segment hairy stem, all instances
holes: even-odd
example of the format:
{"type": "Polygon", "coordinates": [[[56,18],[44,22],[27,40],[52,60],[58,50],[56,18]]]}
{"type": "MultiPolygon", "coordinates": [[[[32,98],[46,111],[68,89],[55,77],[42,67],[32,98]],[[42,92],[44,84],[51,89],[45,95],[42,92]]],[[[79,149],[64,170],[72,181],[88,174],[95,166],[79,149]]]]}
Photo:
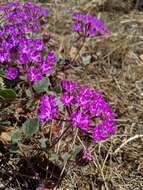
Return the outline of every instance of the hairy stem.
{"type": "Polygon", "coordinates": [[[86,41],[86,36],[84,36],[81,44],[80,45],[80,46],[76,54],[72,60],[71,61],[72,64],[74,64],[78,58],[81,51],[84,46],[84,45],[86,41]]]}

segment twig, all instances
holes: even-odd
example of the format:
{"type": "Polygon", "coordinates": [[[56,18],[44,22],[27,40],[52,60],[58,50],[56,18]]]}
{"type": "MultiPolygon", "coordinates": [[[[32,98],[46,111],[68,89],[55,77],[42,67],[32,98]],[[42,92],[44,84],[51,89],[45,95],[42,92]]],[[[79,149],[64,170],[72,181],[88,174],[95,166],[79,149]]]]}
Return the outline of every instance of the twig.
{"type": "Polygon", "coordinates": [[[49,148],[51,148],[56,145],[59,141],[64,135],[71,127],[69,127],[71,126],[67,127],[59,137],[60,138],[55,139],[53,143],[49,148]]]}
{"type": "Polygon", "coordinates": [[[136,135],[132,137],[127,140],[116,149],[113,154],[117,154],[120,150],[120,149],[126,145],[128,143],[138,138],[142,138],[143,136],[143,135],[137,135],[139,134],[136,135]]]}

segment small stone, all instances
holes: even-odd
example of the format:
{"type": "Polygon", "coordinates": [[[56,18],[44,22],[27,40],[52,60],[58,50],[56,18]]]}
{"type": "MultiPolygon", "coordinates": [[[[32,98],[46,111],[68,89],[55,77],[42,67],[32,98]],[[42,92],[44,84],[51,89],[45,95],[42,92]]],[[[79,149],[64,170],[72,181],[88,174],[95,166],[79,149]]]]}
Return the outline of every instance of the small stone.
{"type": "Polygon", "coordinates": [[[140,60],[143,60],[143,54],[142,54],[139,56],[140,60]]]}

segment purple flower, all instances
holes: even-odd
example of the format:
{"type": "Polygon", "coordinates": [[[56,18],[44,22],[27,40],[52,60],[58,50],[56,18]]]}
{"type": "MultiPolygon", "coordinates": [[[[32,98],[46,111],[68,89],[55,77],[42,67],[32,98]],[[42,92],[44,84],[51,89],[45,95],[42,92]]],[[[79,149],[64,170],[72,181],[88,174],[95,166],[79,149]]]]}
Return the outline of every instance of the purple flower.
{"type": "Polygon", "coordinates": [[[84,86],[80,86],[78,94],[75,98],[76,98],[76,101],[80,107],[81,106],[83,109],[88,109],[89,106],[93,97],[95,92],[93,91],[95,90],[88,88],[90,87],[84,86]]]}
{"type": "Polygon", "coordinates": [[[28,63],[29,59],[28,60],[28,55],[26,53],[22,53],[18,56],[17,60],[19,64],[24,64],[28,63]]]}
{"type": "Polygon", "coordinates": [[[82,14],[78,12],[74,12],[72,15],[72,18],[76,20],[81,21],[83,17],[82,18],[82,14]]]}
{"type": "Polygon", "coordinates": [[[14,45],[6,41],[3,41],[1,45],[2,48],[6,50],[10,50],[13,46],[14,45]]]}
{"type": "Polygon", "coordinates": [[[72,30],[75,31],[82,31],[83,28],[81,23],[73,23],[72,26],[72,30]]]}
{"type": "Polygon", "coordinates": [[[93,157],[90,150],[86,149],[81,150],[83,151],[83,159],[85,159],[89,161],[90,161],[94,158],[93,157]]]}
{"type": "Polygon", "coordinates": [[[97,141],[103,141],[107,139],[110,135],[115,133],[116,130],[115,125],[114,123],[107,121],[109,120],[104,120],[106,121],[103,121],[103,123],[98,125],[93,129],[92,134],[92,138],[97,141]]]}
{"type": "Polygon", "coordinates": [[[107,139],[108,137],[108,133],[105,126],[103,125],[98,125],[93,129],[92,134],[92,138],[97,141],[103,141],[107,139]]]}
{"type": "Polygon", "coordinates": [[[56,96],[52,95],[45,95],[40,98],[40,103],[38,117],[41,121],[49,121],[55,118],[56,118],[57,115],[59,110],[58,109],[56,100],[56,96]]]}
{"type": "Polygon", "coordinates": [[[13,8],[17,8],[21,5],[20,4],[19,2],[12,2],[3,4],[0,6],[0,10],[3,10],[13,8]]]}
{"type": "Polygon", "coordinates": [[[91,21],[91,24],[93,24],[95,28],[96,28],[98,32],[102,34],[102,35],[110,33],[109,32],[109,31],[104,25],[101,21],[94,17],[93,17],[91,21]]]}
{"type": "Polygon", "coordinates": [[[72,81],[64,80],[62,82],[62,88],[68,92],[70,92],[74,91],[77,87],[77,83],[72,81]]]}
{"type": "Polygon", "coordinates": [[[116,130],[116,128],[115,119],[111,121],[107,119],[108,120],[104,120],[102,123],[102,125],[106,126],[106,129],[109,135],[114,134],[115,134],[116,130]]]}
{"type": "Polygon", "coordinates": [[[65,106],[70,105],[72,112],[71,116],[70,116],[73,127],[79,128],[85,131],[87,131],[89,127],[94,128],[92,127],[94,124],[96,119],[100,120],[100,124],[96,126],[93,130],[93,139],[106,140],[110,135],[114,134],[116,130],[114,113],[110,106],[105,100],[103,96],[97,91],[93,89],[86,86],[78,86],[76,82],[70,81],[65,80],[63,81],[62,82],[62,87],[65,91],[61,97],[61,101],[65,106]],[[72,111],[74,110],[79,110],[77,111],[72,111]],[[88,124],[91,123],[91,126],[88,124]]]}
{"type": "Polygon", "coordinates": [[[53,72],[54,70],[53,65],[50,64],[45,61],[45,62],[39,65],[39,67],[41,70],[43,74],[49,74],[53,72]]]}
{"type": "Polygon", "coordinates": [[[18,48],[20,52],[21,51],[23,53],[29,54],[33,53],[33,50],[30,46],[32,42],[32,39],[28,38],[21,38],[19,44],[18,48]]]}
{"type": "Polygon", "coordinates": [[[10,67],[6,69],[6,77],[10,80],[15,80],[17,78],[18,74],[18,69],[15,67],[10,67]]]}
{"type": "Polygon", "coordinates": [[[33,66],[29,68],[27,72],[27,79],[32,82],[34,82],[38,81],[42,79],[42,74],[38,69],[33,66]]]}
{"type": "Polygon", "coordinates": [[[80,13],[76,12],[72,14],[72,16],[74,20],[78,21],[78,24],[77,22],[72,25],[73,30],[76,31],[81,31],[81,28],[85,28],[86,30],[84,31],[88,32],[86,34],[87,38],[89,36],[95,36],[97,33],[97,31],[101,34],[103,35],[107,33],[109,33],[108,29],[106,28],[102,22],[95,17],[90,15],[84,15],[80,13]],[[88,29],[87,31],[87,27],[88,25],[88,29]]]}
{"type": "Polygon", "coordinates": [[[91,27],[90,27],[87,32],[87,35],[91,36],[95,36],[97,34],[97,30],[95,28],[91,27]]]}
{"type": "Polygon", "coordinates": [[[50,51],[47,53],[47,62],[51,63],[52,64],[56,63],[57,59],[56,61],[56,56],[54,52],[50,51]]]}
{"type": "Polygon", "coordinates": [[[9,60],[10,58],[10,54],[1,50],[0,51],[0,62],[3,63],[9,60]]]}
{"type": "Polygon", "coordinates": [[[73,127],[82,129],[83,131],[87,131],[89,126],[89,117],[86,113],[78,111],[74,112],[71,114],[71,120],[73,127]]]}
{"type": "Polygon", "coordinates": [[[91,151],[87,149],[83,148],[80,150],[81,151],[77,153],[76,158],[76,164],[78,164],[80,166],[86,166],[89,162],[93,160],[93,157],[91,151]]]}
{"type": "Polygon", "coordinates": [[[79,91],[79,95],[86,96],[86,97],[90,97],[94,95],[95,93],[96,92],[92,89],[86,86],[80,86],[79,91]]]}
{"type": "Polygon", "coordinates": [[[90,101],[90,97],[82,95],[79,95],[75,97],[75,100],[78,105],[82,107],[80,108],[87,109],[88,108],[90,101]]]}
{"type": "Polygon", "coordinates": [[[33,51],[32,50],[29,56],[33,64],[34,63],[41,62],[42,60],[42,58],[39,52],[33,51]]]}
{"type": "Polygon", "coordinates": [[[33,44],[36,51],[42,51],[44,47],[43,41],[40,39],[35,39],[34,41],[33,39],[33,44]]]}
{"type": "Polygon", "coordinates": [[[73,96],[69,93],[68,92],[64,93],[61,97],[61,101],[63,104],[67,106],[68,105],[72,105],[74,102],[74,96],[73,96]]]}
{"type": "Polygon", "coordinates": [[[31,29],[32,27],[32,31],[37,32],[35,33],[39,32],[40,28],[40,26],[38,22],[36,21],[34,22],[33,23],[31,29]]]}
{"type": "Polygon", "coordinates": [[[44,16],[48,16],[48,14],[49,14],[47,10],[39,6],[33,4],[25,3],[23,6],[24,8],[29,10],[32,11],[36,12],[36,13],[44,16]]]}

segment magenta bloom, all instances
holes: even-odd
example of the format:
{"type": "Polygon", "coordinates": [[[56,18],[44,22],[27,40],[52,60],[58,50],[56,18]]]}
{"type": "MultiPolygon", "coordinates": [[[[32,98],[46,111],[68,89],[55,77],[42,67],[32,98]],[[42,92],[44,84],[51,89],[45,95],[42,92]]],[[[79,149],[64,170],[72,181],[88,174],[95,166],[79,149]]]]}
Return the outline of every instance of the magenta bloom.
{"type": "Polygon", "coordinates": [[[38,117],[41,121],[50,121],[55,118],[56,118],[57,115],[59,111],[56,100],[56,96],[52,95],[45,95],[41,97],[40,102],[38,117]]]}
{"type": "Polygon", "coordinates": [[[10,67],[6,69],[6,77],[10,80],[15,80],[17,78],[18,74],[18,69],[15,67],[10,67]]]}
{"type": "Polygon", "coordinates": [[[83,31],[85,32],[85,30],[86,30],[86,35],[85,33],[84,33],[82,33],[88,37],[92,36],[91,37],[96,35],[98,31],[101,35],[103,35],[109,33],[108,29],[107,29],[101,21],[95,17],[90,15],[84,15],[78,12],[74,12],[76,13],[73,13],[72,17],[75,21],[75,22],[72,26],[72,30],[75,31],[81,31],[81,27],[82,28],[86,29],[84,30],[83,31]]]}
{"type": "Polygon", "coordinates": [[[27,78],[29,81],[34,82],[38,81],[42,79],[42,74],[38,69],[34,67],[30,67],[28,70],[27,74],[27,78]]]}
{"type": "Polygon", "coordinates": [[[97,141],[103,141],[109,138],[110,135],[114,134],[116,130],[115,125],[115,124],[110,122],[107,120],[108,121],[104,121],[101,125],[94,126],[96,127],[94,128],[92,134],[92,138],[97,141]]]}
{"type": "Polygon", "coordinates": [[[10,58],[10,54],[6,52],[0,50],[0,63],[4,63],[4,62],[9,60],[10,58]]]}
{"type": "Polygon", "coordinates": [[[42,61],[42,57],[41,57],[40,53],[35,51],[36,52],[32,51],[31,50],[31,54],[29,55],[32,62],[32,63],[41,62],[42,61]]]}
{"type": "Polygon", "coordinates": [[[90,161],[94,158],[93,157],[90,150],[86,149],[84,149],[82,150],[83,154],[83,159],[85,159],[89,161],[90,161]]]}
{"type": "Polygon", "coordinates": [[[21,5],[20,4],[19,2],[9,2],[11,3],[7,3],[0,5],[0,10],[3,10],[1,11],[12,8],[17,8],[21,5]]]}
{"type": "Polygon", "coordinates": [[[73,23],[72,26],[72,30],[75,31],[82,31],[83,28],[81,23],[73,23]]]}
{"type": "Polygon", "coordinates": [[[34,47],[36,51],[42,51],[44,49],[44,45],[42,40],[40,39],[34,39],[33,42],[34,47]]]}
{"type": "Polygon", "coordinates": [[[28,55],[26,53],[22,53],[18,56],[17,60],[19,64],[24,64],[28,63],[29,59],[28,60],[28,55]]]}
{"type": "Polygon", "coordinates": [[[30,10],[28,11],[32,11],[40,15],[47,16],[49,15],[47,14],[49,14],[47,10],[39,6],[33,4],[25,3],[23,6],[24,8],[30,10]]]}
{"type": "Polygon", "coordinates": [[[83,129],[81,130],[86,131],[89,129],[92,131],[93,135],[92,134],[93,139],[99,141],[106,140],[110,135],[114,134],[116,130],[115,117],[114,113],[110,106],[106,101],[102,95],[102,94],[95,90],[86,86],[78,86],[78,84],[72,81],[68,81],[66,80],[62,81],[62,87],[65,91],[61,97],[61,101],[65,106],[69,106],[72,111],[71,117],[70,115],[72,126],[78,128],[83,129]],[[99,124],[96,123],[96,120],[101,122],[99,124]],[[94,124],[95,122],[95,127],[93,128],[94,124]],[[73,111],[74,110],[79,110],[77,111],[73,111]]]}
{"type": "Polygon", "coordinates": [[[68,92],[70,92],[74,91],[77,87],[77,83],[75,82],[69,81],[67,80],[63,80],[62,83],[62,88],[68,92]]]}
{"type": "Polygon", "coordinates": [[[66,105],[72,105],[74,102],[74,96],[71,95],[71,94],[67,92],[68,93],[64,93],[61,97],[61,101],[64,105],[68,106],[66,105]]]}
{"type": "Polygon", "coordinates": [[[87,149],[83,148],[80,150],[81,151],[77,153],[76,158],[76,163],[80,166],[86,166],[89,162],[93,160],[93,157],[91,151],[87,149]]]}
{"type": "Polygon", "coordinates": [[[47,54],[47,62],[52,63],[50,64],[55,64],[57,60],[56,57],[55,53],[51,51],[50,50],[47,54]]]}
{"type": "Polygon", "coordinates": [[[53,65],[49,64],[48,62],[45,62],[41,64],[40,63],[39,67],[41,70],[43,74],[49,74],[53,72],[54,70],[54,69],[53,65]]]}
{"type": "Polygon", "coordinates": [[[89,126],[89,117],[86,113],[82,112],[73,112],[71,115],[71,120],[73,127],[82,129],[83,131],[87,131],[89,126]]]}

